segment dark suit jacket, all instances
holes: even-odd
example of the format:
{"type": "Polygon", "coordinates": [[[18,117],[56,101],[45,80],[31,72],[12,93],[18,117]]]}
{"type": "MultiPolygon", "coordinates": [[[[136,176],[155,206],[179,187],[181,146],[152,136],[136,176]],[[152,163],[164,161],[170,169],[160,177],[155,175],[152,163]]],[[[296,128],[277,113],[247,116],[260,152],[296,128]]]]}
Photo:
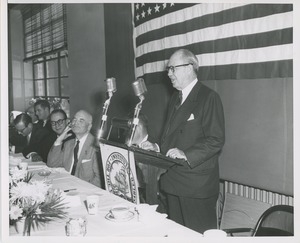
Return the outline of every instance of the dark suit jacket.
{"type": "MultiPolygon", "coordinates": [[[[88,134],[88,136],[83,146],[80,154],[78,158],[78,163],[76,168],[75,175],[76,176],[81,179],[89,182],[101,188],[100,169],[99,162],[97,156],[97,151],[94,145],[94,137],[92,134],[88,134]]],[[[63,145],[55,146],[53,145],[48,155],[47,165],[50,167],[62,167],[70,173],[73,159],[73,153],[76,141],[73,137],[73,139],[66,141],[62,150],[61,146],[63,145]]]]}
{"type": "Polygon", "coordinates": [[[33,124],[33,127],[30,140],[28,145],[24,147],[23,151],[22,152],[25,158],[28,154],[32,152],[35,152],[39,154],[43,159],[47,158],[47,155],[48,151],[45,151],[43,147],[45,143],[44,141],[48,139],[49,135],[49,131],[46,129],[37,124],[33,124]]]}
{"type": "Polygon", "coordinates": [[[165,154],[170,148],[178,148],[184,152],[191,166],[186,163],[182,166],[172,166],[161,178],[161,187],[166,192],[174,195],[195,198],[206,198],[218,194],[219,190],[219,177],[218,158],[225,141],[224,116],[222,103],[218,94],[214,91],[198,81],[183,104],[180,107],[172,118],[171,117],[178,95],[177,91],[171,98],[165,127],[161,142],[161,152],[165,154]]]}
{"type": "Polygon", "coordinates": [[[43,125],[44,121],[42,120],[40,120],[36,123],[42,127],[46,128],[49,132],[51,132],[55,133],[52,129],[51,123],[49,118],[48,120],[47,118],[47,121],[44,127],[43,125]]]}
{"type": "Polygon", "coordinates": [[[18,133],[14,126],[9,126],[9,144],[15,146],[15,153],[21,153],[24,148],[25,146],[26,148],[27,142],[26,137],[18,133]]]}

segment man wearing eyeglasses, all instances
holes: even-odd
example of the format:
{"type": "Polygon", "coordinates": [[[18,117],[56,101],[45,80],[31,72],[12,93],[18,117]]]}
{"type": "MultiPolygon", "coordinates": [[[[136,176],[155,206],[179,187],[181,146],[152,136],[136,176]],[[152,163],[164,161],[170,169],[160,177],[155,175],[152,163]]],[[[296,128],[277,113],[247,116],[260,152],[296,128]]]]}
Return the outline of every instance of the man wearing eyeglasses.
{"type": "Polygon", "coordinates": [[[52,129],[54,133],[51,133],[51,137],[47,140],[47,144],[44,145],[43,148],[48,151],[50,150],[54,143],[55,144],[62,144],[61,148],[65,147],[64,146],[64,143],[69,140],[75,138],[75,134],[73,133],[71,129],[68,125],[69,124],[69,120],[64,110],[60,109],[54,109],[50,114],[49,118],[52,129]]]}
{"type": "Polygon", "coordinates": [[[47,129],[43,128],[36,124],[33,124],[31,118],[28,114],[22,113],[15,118],[14,123],[15,128],[19,134],[20,134],[26,138],[27,143],[25,147],[23,148],[22,153],[26,159],[30,157],[32,161],[42,161],[46,162],[47,157],[49,150],[45,149],[44,147],[47,142],[46,142],[50,135],[49,131],[47,129]]]}
{"type": "MultiPolygon", "coordinates": [[[[183,163],[172,167],[161,177],[160,181],[161,189],[167,194],[168,214],[171,219],[194,230],[202,233],[208,229],[217,228],[216,205],[219,192],[219,172],[218,159],[225,141],[224,115],[222,103],[218,94],[214,91],[201,83],[197,78],[197,74],[199,65],[197,57],[191,52],[185,49],[180,49],[173,54],[170,58],[167,67],[167,72],[173,86],[176,90],[170,100],[166,121],[160,144],[161,152],[172,158],[181,159],[183,163]]],[[[146,142],[142,147],[151,149],[153,144],[146,142]]]]}
{"type": "Polygon", "coordinates": [[[70,121],[66,114],[64,110],[60,109],[55,109],[57,110],[53,110],[50,115],[50,122],[52,129],[57,135],[56,143],[58,144],[63,143],[70,139],[75,138],[75,135],[71,129],[69,125],[68,127],[70,121]]]}
{"type": "MultiPolygon", "coordinates": [[[[91,183],[101,188],[100,169],[97,151],[95,145],[95,140],[94,136],[90,132],[92,125],[92,116],[86,111],[80,109],[75,115],[71,123],[71,128],[76,137],[65,142],[63,148],[63,139],[57,139],[50,150],[48,156],[48,160],[47,165],[50,167],[62,167],[71,174],[81,179],[91,183]]],[[[65,129],[59,138],[63,138],[67,134],[65,129]]]]}

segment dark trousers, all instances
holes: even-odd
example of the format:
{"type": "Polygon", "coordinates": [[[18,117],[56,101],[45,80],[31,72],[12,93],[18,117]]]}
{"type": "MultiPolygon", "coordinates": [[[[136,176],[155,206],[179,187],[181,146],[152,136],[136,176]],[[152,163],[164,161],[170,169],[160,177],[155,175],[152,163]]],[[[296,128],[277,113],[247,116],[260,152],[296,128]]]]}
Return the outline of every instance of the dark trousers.
{"type": "Polygon", "coordinates": [[[217,196],[202,199],[198,198],[191,198],[181,197],[169,194],[167,194],[168,214],[169,218],[174,221],[191,229],[201,233],[209,229],[216,229],[217,227],[216,204],[217,200],[217,196]]]}

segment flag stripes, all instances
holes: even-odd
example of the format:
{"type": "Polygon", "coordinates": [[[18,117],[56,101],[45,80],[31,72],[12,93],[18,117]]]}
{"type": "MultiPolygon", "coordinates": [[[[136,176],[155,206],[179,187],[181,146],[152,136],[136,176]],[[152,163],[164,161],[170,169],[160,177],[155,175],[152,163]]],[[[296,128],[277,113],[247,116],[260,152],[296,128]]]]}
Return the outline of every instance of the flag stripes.
{"type": "MultiPolygon", "coordinates": [[[[237,64],[214,66],[206,66],[204,67],[200,66],[199,69],[198,80],[219,80],[242,79],[253,79],[253,76],[258,79],[266,78],[270,72],[274,75],[272,76],[279,78],[292,77],[293,71],[293,64],[292,60],[286,60],[282,61],[278,61],[257,63],[243,64],[237,64]]],[[[152,73],[145,73],[143,76],[144,79],[148,81],[148,84],[158,84],[164,82],[170,82],[167,76],[167,72],[154,72],[152,73]]]]}
{"type": "MultiPolygon", "coordinates": [[[[152,15],[150,20],[140,24],[135,20],[134,36],[136,43],[136,76],[150,79],[152,74],[154,78],[165,77],[157,73],[164,72],[167,60],[174,51],[180,48],[187,48],[194,52],[198,57],[201,69],[206,74],[201,74],[199,79],[212,78],[221,78],[229,75],[207,74],[205,70],[214,71],[226,71],[226,73],[239,72],[229,78],[258,78],[257,75],[262,78],[282,76],[292,76],[292,68],[280,68],[283,73],[274,72],[272,66],[278,67],[279,64],[290,64],[293,57],[292,51],[293,25],[292,4],[198,4],[191,6],[186,6],[174,12],[169,12],[156,18],[152,15]],[[258,63],[260,67],[268,67],[267,71],[254,72],[247,72],[245,64],[248,64],[248,68],[252,68],[255,63],[258,63]],[[244,75],[240,71],[244,70],[244,75]],[[261,77],[262,73],[266,76],[261,77]],[[252,77],[248,76],[252,73],[252,77]],[[225,70],[229,68],[228,72],[225,70]]],[[[148,84],[156,81],[146,80],[148,84]]],[[[138,11],[134,11],[135,17],[138,11]]],[[[145,4],[145,8],[150,8],[145,4]]],[[[170,4],[169,9],[172,8],[170,4]]]]}
{"type": "MultiPolygon", "coordinates": [[[[221,52],[225,51],[241,49],[248,49],[278,45],[290,43],[292,39],[293,29],[291,28],[284,29],[265,32],[260,34],[254,34],[239,36],[235,36],[227,38],[219,39],[215,41],[205,41],[198,43],[184,44],[185,47],[192,50],[196,54],[200,54],[221,52]]],[[[156,51],[147,49],[146,54],[140,56],[136,55],[136,60],[137,66],[141,66],[145,63],[152,61],[152,62],[162,60],[164,55],[168,58],[178,48],[178,44],[175,48],[168,48],[156,51]]]]}
{"type": "MultiPolygon", "coordinates": [[[[250,27],[252,23],[252,28],[261,28],[261,25],[256,26],[257,22],[264,21],[272,25],[276,23],[280,24],[291,24],[289,14],[292,9],[289,4],[280,10],[276,5],[271,7],[267,3],[266,5],[262,4],[258,7],[255,5],[248,5],[240,7],[236,7],[236,4],[230,4],[230,6],[224,6],[224,10],[220,12],[214,12],[210,9],[217,11],[221,9],[223,4],[220,4],[221,6],[211,7],[215,4],[200,4],[190,8],[164,16],[164,19],[159,19],[146,22],[143,26],[137,27],[137,33],[136,44],[139,46],[150,41],[160,39],[166,36],[179,35],[194,31],[213,27],[220,28],[220,25],[223,25],[236,22],[243,21],[243,25],[246,20],[251,20],[256,22],[249,21],[250,27]],[[201,12],[205,11],[204,7],[208,7],[209,14],[205,13],[205,15],[201,12]],[[271,15],[283,13],[283,16],[273,16],[271,15]],[[269,16],[271,19],[264,20],[261,18],[269,16]],[[282,20],[287,17],[289,18],[287,22],[282,20]],[[235,7],[232,9],[226,9],[230,7],[235,7]],[[190,16],[189,11],[193,13],[190,16]],[[284,15],[287,11],[288,14],[284,15]],[[276,18],[281,18],[277,20],[276,18]]],[[[231,31],[242,31],[242,29],[235,29],[237,25],[228,26],[233,29],[231,31]]],[[[211,30],[215,32],[215,29],[211,30]]]]}
{"type": "MultiPolygon", "coordinates": [[[[291,43],[286,45],[272,46],[268,47],[251,49],[236,50],[234,51],[222,52],[211,54],[196,55],[199,61],[201,67],[205,66],[224,65],[243,63],[255,63],[272,61],[281,60],[287,60],[292,59],[293,55],[292,51],[292,47],[291,43]],[[269,53],[268,55],[265,55],[265,51],[269,53]]],[[[166,60],[149,63],[147,63],[142,66],[137,68],[137,73],[144,73],[145,70],[150,73],[155,72],[165,72],[166,61],[166,60]]]]}

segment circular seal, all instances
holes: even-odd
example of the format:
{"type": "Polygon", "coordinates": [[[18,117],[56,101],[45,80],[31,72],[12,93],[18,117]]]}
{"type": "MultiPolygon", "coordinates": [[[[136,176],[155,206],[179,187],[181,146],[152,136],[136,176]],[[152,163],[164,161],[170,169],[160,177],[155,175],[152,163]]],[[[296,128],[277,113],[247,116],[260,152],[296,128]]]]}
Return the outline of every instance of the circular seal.
{"type": "Polygon", "coordinates": [[[121,153],[117,152],[112,152],[108,157],[106,163],[106,174],[107,190],[114,194],[133,202],[136,203],[137,195],[137,191],[136,184],[134,179],[132,170],[129,165],[128,161],[121,153]]]}

